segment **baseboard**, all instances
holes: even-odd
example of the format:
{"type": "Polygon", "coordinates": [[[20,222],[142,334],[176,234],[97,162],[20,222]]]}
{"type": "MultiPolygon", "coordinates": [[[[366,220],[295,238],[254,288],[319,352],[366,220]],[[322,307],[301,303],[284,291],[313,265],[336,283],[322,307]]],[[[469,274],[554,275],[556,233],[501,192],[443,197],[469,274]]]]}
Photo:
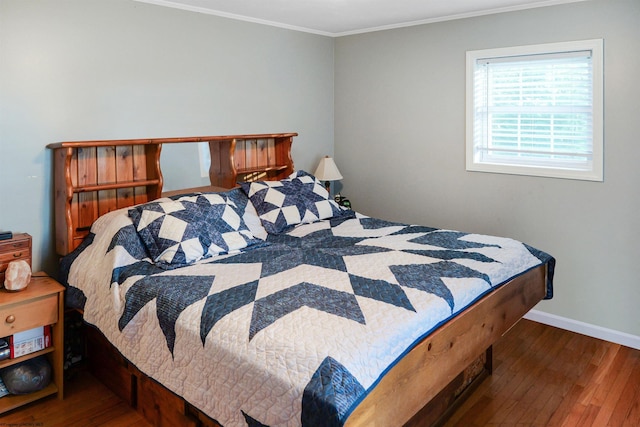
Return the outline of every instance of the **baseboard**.
{"type": "Polygon", "coordinates": [[[532,310],[523,317],[527,319],[574,332],[611,342],[640,350],[640,336],[637,336],[598,326],[543,312],[538,310],[532,310]]]}

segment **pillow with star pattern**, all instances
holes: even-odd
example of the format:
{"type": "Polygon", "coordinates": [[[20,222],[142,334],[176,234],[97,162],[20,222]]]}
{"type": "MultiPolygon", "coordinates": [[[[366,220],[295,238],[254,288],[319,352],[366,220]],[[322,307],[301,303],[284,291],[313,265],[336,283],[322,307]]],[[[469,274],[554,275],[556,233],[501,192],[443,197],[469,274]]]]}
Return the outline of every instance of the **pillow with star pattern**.
{"type": "MultiPolygon", "coordinates": [[[[235,205],[235,209],[241,217],[242,219],[253,236],[263,241],[267,240],[268,234],[263,226],[253,205],[246,194],[241,187],[234,187],[236,188],[221,192],[215,192],[223,197],[225,197],[235,205]]],[[[197,192],[193,193],[187,193],[171,196],[170,197],[171,199],[176,200],[188,196],[200,195],[204,193],[201,192],[197,192]]]]}
{"type": "Polygon", "coordinates": [[[143,242],[151,259],[161,267],[172,268],[189,265],[201,259],[222,254],[235,252],[262,241],[253,236],[238,213],[232,200],[223,195],[212,193],[183,196],[175,200],[164,199],[137,206],[128,211],[138,234],[143,242]]]}
{"type": "Polygon", "coordinates": [[[329,198],[329,194],[321,182],[312,175],[301,170],[295,172],[285,179],[278,181],[261,181],[241,183],[242,188],[255,208],[264,228],[271,234],[279,234],[293,226],[341,216],[346,212],[334,201],[329,198]]]}

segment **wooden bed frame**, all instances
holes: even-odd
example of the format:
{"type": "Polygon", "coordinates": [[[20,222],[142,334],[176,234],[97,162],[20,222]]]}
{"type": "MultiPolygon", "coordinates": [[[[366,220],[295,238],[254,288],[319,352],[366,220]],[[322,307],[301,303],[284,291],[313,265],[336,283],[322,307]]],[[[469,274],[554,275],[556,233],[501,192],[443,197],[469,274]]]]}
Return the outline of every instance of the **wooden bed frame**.
{"type": "MultiPolygon", "coordinates": [[[[186,190],[219,190],[233,187],[238,180],[282,179],[294,171],[289,149],[295,133],[275,134],[65,142],[48,145],[54,152],[55,210],[56,214],[56,249],[63,256],[76,248],[87,234],[92,223],[100,216],[112,210],[152,200],[162,196],[163,179],[160,167],[160,154],[163,143],[208,143],[212,160],[209,176],[212,186],[186,190]],[[254,141],[263,141],[264,153],[254,153],[254,141]]],[[[492,345],[546,295],[547,270],[543,265],[516,278],[489,294],[428,336],[390,370],[347,419],[346,426],[355,427],[388,426],[392,425],[425,426],[441,423],[483,378],[491,373],[492,345]]],[[[96,330],[89,327],[86,335],[89,366],[97,377],[138,411],[153,425],[195,425],[217,426],[216,422],[133,366],[96,330]]]]}

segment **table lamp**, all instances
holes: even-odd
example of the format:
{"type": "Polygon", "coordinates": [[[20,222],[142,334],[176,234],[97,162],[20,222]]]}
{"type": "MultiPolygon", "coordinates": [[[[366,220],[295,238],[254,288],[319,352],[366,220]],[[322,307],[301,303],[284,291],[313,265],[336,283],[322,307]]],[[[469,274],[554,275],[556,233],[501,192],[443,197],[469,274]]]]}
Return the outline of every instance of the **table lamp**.
{"type": "Polygon", "coordinates": [[[325,186],[330,195],[330,182],[333,181],[339,180],[343,178],[336,165],[332,157],[326,156],[321,159],[314,173],[315,177],[322,181],[325,181],[325,186]]]}

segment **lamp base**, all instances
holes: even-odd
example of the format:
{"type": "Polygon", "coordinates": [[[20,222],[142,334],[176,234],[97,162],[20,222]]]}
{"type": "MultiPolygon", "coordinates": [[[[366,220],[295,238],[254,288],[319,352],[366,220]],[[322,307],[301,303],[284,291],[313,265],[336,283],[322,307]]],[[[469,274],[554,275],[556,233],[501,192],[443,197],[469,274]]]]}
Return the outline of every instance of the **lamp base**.
{"type": "Polygon", "coordinates": [[[330,181],[325,181],[325,187],[327,191],[329,194],[330,195],[331,195],[330,188],[330,181]]]}

